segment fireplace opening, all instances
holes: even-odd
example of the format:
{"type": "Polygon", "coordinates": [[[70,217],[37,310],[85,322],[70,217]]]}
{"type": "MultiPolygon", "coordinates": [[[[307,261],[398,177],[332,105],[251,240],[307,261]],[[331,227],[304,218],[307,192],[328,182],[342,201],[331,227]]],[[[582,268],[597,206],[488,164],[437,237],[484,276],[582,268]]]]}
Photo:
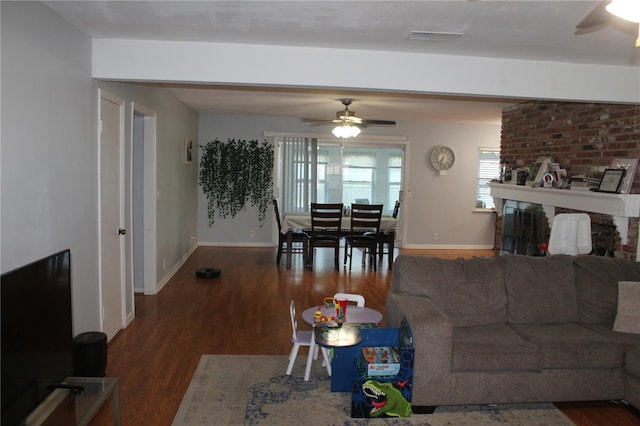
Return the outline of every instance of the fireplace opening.
{"type": "Polygon", "coordinates": [[[530,256],[544,256],[545,253],[540,244],[547,243],[549,234],[549,224],[541,205],[511,200],[504,202],[503,213],[502,238],[502,253],[527,255],[530,256]]]}
{"type": "MultiPolygon", "coordinates": [[[[508,200],[504,202],[502,224],[502,241],[501,254],[516,254],[532,256],[546,256],[544,247],[549,242],[550,228],[549,222],[543,210],[542,205],[512,200],[508,200]]],[[[592,255],[614,257],[615,255],[617,231],[615,225],[599,220],[591,214],[591,223],[592,255]]]]}
{"type": "Polygon", "coordinates": [[[592,243],[593,250],[592,254],[600,256],[615,257],[616,226],[612,225],[598,223],[594,223],[592,219],[591,227],[592,243]]]}

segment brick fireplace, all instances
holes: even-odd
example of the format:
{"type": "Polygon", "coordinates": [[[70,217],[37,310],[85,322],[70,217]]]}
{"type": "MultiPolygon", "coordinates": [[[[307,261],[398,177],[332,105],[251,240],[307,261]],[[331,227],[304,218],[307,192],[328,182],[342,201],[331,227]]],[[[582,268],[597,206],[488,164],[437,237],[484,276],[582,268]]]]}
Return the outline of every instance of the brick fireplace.
{"type": "MultiPolygon", "coordinates": [[[[583,174],[598,178],[608,166],[611,159],[628,157],[640,158],[640,105],[628,104],[611,104],[532,101],[511,106],[505,109],[502,116],[501,159],[508,162],[511,168],[529,167],[539,156],[550,156],[566,170],[568,176],[583,174]]],[[[554,214],[566,212],[587,212],[591,218],[593,232],[599,239],[594,243],[602,253],[639,261],[638,248],[638,234],[640,207],[635,201],[621,203],[620,198],[640,198],[640,179],[635,179],[629,195],[597,194],[595,198],[589,198],[594,193],[586,193],[588,206],[594,202],[596,207],[586,207],[581,203],[575,203],[577,191],[551,189],[544,195],[553,195],[553,200],[540,200],[539,206],[546,207],[547,216],[552,219],[554,214]],[[598,195],[605,195],[617,199],[613,200],[598,195]],[[566,198],[573,200],[568,203],[561,201],[566,198]],[[613,234],[613,242],[609,241],[613,234]]],[[[494,249],[498,252],[502,251],[503,216],[500,210],[496,223],[496,235],[494,249]]],[[[527,188],[544,192],[544,188],[527,188]]]]}

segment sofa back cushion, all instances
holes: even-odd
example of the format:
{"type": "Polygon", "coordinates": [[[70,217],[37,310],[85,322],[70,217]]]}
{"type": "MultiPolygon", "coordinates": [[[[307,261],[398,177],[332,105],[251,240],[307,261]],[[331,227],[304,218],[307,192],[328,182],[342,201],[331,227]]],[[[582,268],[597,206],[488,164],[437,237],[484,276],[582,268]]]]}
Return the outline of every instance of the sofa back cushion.
{"type": "Polygon", "coordinates": [[[574,270],[571,256],[560,255],[544,257],[536,257],[517,255],[504,255],[497,258],[504,268],[505,285],[508,299],[507,322],[515,324],[544,324],[570,322],[578,322],[578,312],[574,270]]]}
{"type": "Polygon", "coordinates": [[[618,300],[618,281],[640,281],[640,265],[636,262],[608,257],[590,256],[574,256],[574,267],[575,271],[579,318],[581,322],[588,324],[599,324],[612,328],[616,316],[618,300]]]}
{"type": "Polygon", "coordinates": [[[455,327],[466,327],[501,323],[505,323],[506,315],[506,298],[503,273],[495,258],[447,259],[401,255],[394,261],[392,291],[404,294],[429,297],[452,321],[455,327]]]}

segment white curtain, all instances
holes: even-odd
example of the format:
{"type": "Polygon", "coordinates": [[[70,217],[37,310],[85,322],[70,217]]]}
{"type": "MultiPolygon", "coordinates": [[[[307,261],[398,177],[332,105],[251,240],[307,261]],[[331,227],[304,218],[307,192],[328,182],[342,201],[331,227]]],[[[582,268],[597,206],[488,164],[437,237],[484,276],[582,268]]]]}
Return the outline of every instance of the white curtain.
{"type": "Polygon", "coordinates": [[[317,162],[317,139],[313,138],[297,137],[283,137],[281,144],[281,177],[280,188],[282,189],[281,202],[284,207],[284,212],[304,212],[309,211],[310,203],[316,200],[317,162]]]}

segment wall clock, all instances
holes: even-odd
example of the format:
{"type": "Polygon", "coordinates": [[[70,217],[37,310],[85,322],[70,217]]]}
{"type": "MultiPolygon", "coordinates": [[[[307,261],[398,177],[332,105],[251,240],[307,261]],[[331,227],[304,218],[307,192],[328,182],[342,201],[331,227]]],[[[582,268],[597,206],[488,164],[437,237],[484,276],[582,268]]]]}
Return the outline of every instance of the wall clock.
{"type": "Polygon", "coordinates": [[[455,159],[455,155],[452,149],[446,146],[439,145],[433,148],[430,155],[430,161],[433,167],[437,170],[441,172],[445,171],[449,169],[454,165],[455,159]]]}

